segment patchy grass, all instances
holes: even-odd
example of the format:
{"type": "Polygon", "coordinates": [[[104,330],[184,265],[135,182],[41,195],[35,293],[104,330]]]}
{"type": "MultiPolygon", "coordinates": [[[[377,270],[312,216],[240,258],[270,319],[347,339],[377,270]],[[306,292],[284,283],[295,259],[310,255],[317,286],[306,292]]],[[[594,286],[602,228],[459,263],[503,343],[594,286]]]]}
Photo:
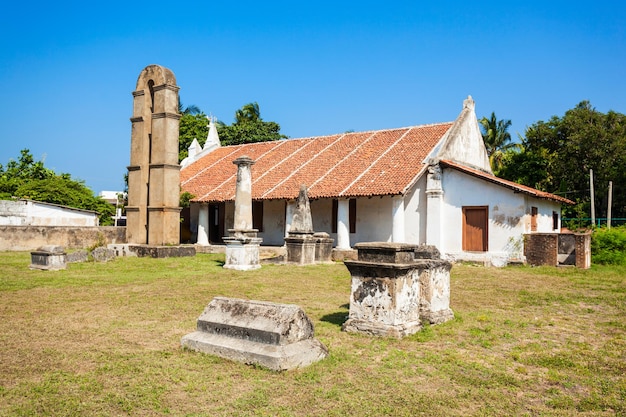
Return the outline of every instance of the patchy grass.
{"type": "Polygon", "coordinates": [[[339,330],[348,313],[350,275],[342,264],[300,267],[273,265],[245,272],[222,269],[223,256],[198,254],[195,258],[159,259],[126,258],[103,264],[71,264],[67,271],[30,271],[28,253],[0,253],[0,416],[43,415],[301,416],[528,415],[626,415],[626,267],[595,267],[590,270],[514,267],[495,269],[459,264],[452,269],[452,306],[456,319],[400,340],[346,334],[339,330]],[[180,349],[180,337],[194,330],[196,319],[209,301],[217,295],[299,304],[315,322],[316,336],[330,349],[330,357],[304,369],[278,373],[180,349]]]}

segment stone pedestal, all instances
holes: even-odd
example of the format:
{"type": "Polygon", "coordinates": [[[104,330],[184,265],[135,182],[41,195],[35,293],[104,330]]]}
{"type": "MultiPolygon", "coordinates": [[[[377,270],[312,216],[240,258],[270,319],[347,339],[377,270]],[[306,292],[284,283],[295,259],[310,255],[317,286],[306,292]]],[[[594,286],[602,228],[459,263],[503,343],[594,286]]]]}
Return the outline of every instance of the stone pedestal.
{"type": "Polygon", "coordinates": [[[329,351],[323,344],[314,338],[314,326],[301,308],[294,305],[216,297],[208,305],[197,321],[197,331],[184,336],[181,341],[182,347],[249,364],[257,364],[276,371],[280,371],[307,366],[326,357],[329,351]]]}
{"type": "Polygon", "coordinates": [[[287,253],[287,262],[294,263],[302,265],[313,264],[316,262],[316,241],[312,233],[306,233],[290,232],[288,237],[285,238],[287,253]]]}
{"type": "Polygon", "coordinates": [[[62,246],[47,245],[39,248],[35,251],[31,252],[31,263],[29,267],[30,269],[51,270],[61,270],[67,268],[66,257],[66,253],[62,246]]]}
{"type": "Polygon", "coordinates": [[[241,231],[233,229],[229,229],[229,236],[223,238],[225,245],[225,263],[223,267],[227,269],[244,270],[251,270],[260,268],[259,246],[263,239],[257,237],[257,230],[249,230],[241,231]]]}
{"type": "Polygon", "coordinates": [[[319,263],[328,263],[332,262],[333,239],[329,237],[329,234],[324,232],[316,232],[313,236],[315,240],[315,261],[319,263]]]}
{"type": "MultiPolygon", "coordinates": [[[[422,321],[427,321],[433,324],[444,322],[452,318],[453,314],[449,307],[450,291],[449,279],[450,263],[439,259],[415,259],[417,245],[398,243],[375,242],[357,244],[358,261],[344,261],[352,277],[349,319],[343,325],[343,331],[364,333],[377,336],[403,337],[419,331],[422,326],[422,321]]],[[[420,251],[420,256],[425,256],[424,251],[420,251]]]]}

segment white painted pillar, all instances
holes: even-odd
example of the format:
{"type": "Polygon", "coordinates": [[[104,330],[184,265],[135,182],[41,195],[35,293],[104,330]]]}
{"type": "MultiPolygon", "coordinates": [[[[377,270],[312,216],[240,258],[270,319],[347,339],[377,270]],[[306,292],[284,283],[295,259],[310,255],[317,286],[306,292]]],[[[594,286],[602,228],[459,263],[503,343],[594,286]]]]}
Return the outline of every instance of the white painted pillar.
{"type": "Polygon", "coordinates": [[[337,249],[351,249],[350,241],[349,228],[349,200],[338,200],[337,217],[337,249]]]}
{"type": "Polygon", "coordinates": [[[398,196],[392,196],[392,242],[400,243],[405,242],[405,221],[404,202],[404,198],[403,194],[398,196]]]}
{"type": "Polygon", "coordinates": [[[285,225],[285,237],[287,237],[291,228],[291,224],[293,219],[294,210],[295,212],[296,202],[294,201],[288,201],[286,206],[285,225]]]}
{"type": "Polygon", "coordinates": [[[202,203],[199,206],[198,216],[198,220],[197,245],[209,246],[209,238],[208,234],[209,228],[209,208],[208,204],[202,203]]]}
{"type": "Polygon", "coordinates": [[[426,189],[427,200],[426,215],[426,244],[433,245],[443,254],[445,251],[445,243],[443,237],[443,200],[444,192],[442,186],[442,176],[441,169],[437,161],[432,161],[428,168],[427,184],[426,189]]]}

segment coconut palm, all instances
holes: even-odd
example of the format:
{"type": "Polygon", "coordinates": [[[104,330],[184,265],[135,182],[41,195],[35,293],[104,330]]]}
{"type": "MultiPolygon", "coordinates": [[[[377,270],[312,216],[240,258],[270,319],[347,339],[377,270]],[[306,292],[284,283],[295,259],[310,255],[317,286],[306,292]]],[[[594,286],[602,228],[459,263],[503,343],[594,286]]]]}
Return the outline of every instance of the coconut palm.
{"type": "Polygon", "coordinates": [[[246,104],[240,109],[236,111],[235,115],[236,123],[240,123],[246,121],[253,122],[261,120],[260,113],[260,109],[258,103],[254,102],[255,103],[250,103],[246,104]]]}
{"type": "Polygon", "coordinates": [[[511,142],[511,136],[507,129],[511,126],[511,120],[506,119],[498,120],[494,112],[492,112],[490,118],[483,117],[480,121],[483,139],[487,153],[489,157],[491,166],[493,171],[498,171],[501,167],[504,154],[508,151],[516,148],[517,144],[511,142]]]}

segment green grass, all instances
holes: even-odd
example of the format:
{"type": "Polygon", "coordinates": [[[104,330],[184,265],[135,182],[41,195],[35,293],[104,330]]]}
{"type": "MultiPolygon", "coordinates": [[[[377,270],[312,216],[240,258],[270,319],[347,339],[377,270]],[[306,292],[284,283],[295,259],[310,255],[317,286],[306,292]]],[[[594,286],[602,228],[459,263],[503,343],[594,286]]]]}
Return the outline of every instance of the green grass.
{"type": "Polygon", "coordinates": [[[111,262],[71,264],[67,270],[57,272],[28,270],[29,253],[0,253],[0,416],[62,415],[279,416],[379,416],[626,415],[626,267],[595,266],[590,270],[517,267],[494,269],[461,264],[452,268],[452,304],[456,319],[400,340],[343,333],[340,328],[348,313],[350,274],[342,264],[307,266],[264,265],[260,270],[242,272],[222,269],[223,255],[198,255],[194,258],[149,259],[121,258],[111,262]],[[331,356],[306,368],[279,373],[181,349],[180,338],[195,329],[195,321],[209,301],[217,295],[298,304],[306,311],[316,325],[316,335],[329,349],[331,356]]]}

